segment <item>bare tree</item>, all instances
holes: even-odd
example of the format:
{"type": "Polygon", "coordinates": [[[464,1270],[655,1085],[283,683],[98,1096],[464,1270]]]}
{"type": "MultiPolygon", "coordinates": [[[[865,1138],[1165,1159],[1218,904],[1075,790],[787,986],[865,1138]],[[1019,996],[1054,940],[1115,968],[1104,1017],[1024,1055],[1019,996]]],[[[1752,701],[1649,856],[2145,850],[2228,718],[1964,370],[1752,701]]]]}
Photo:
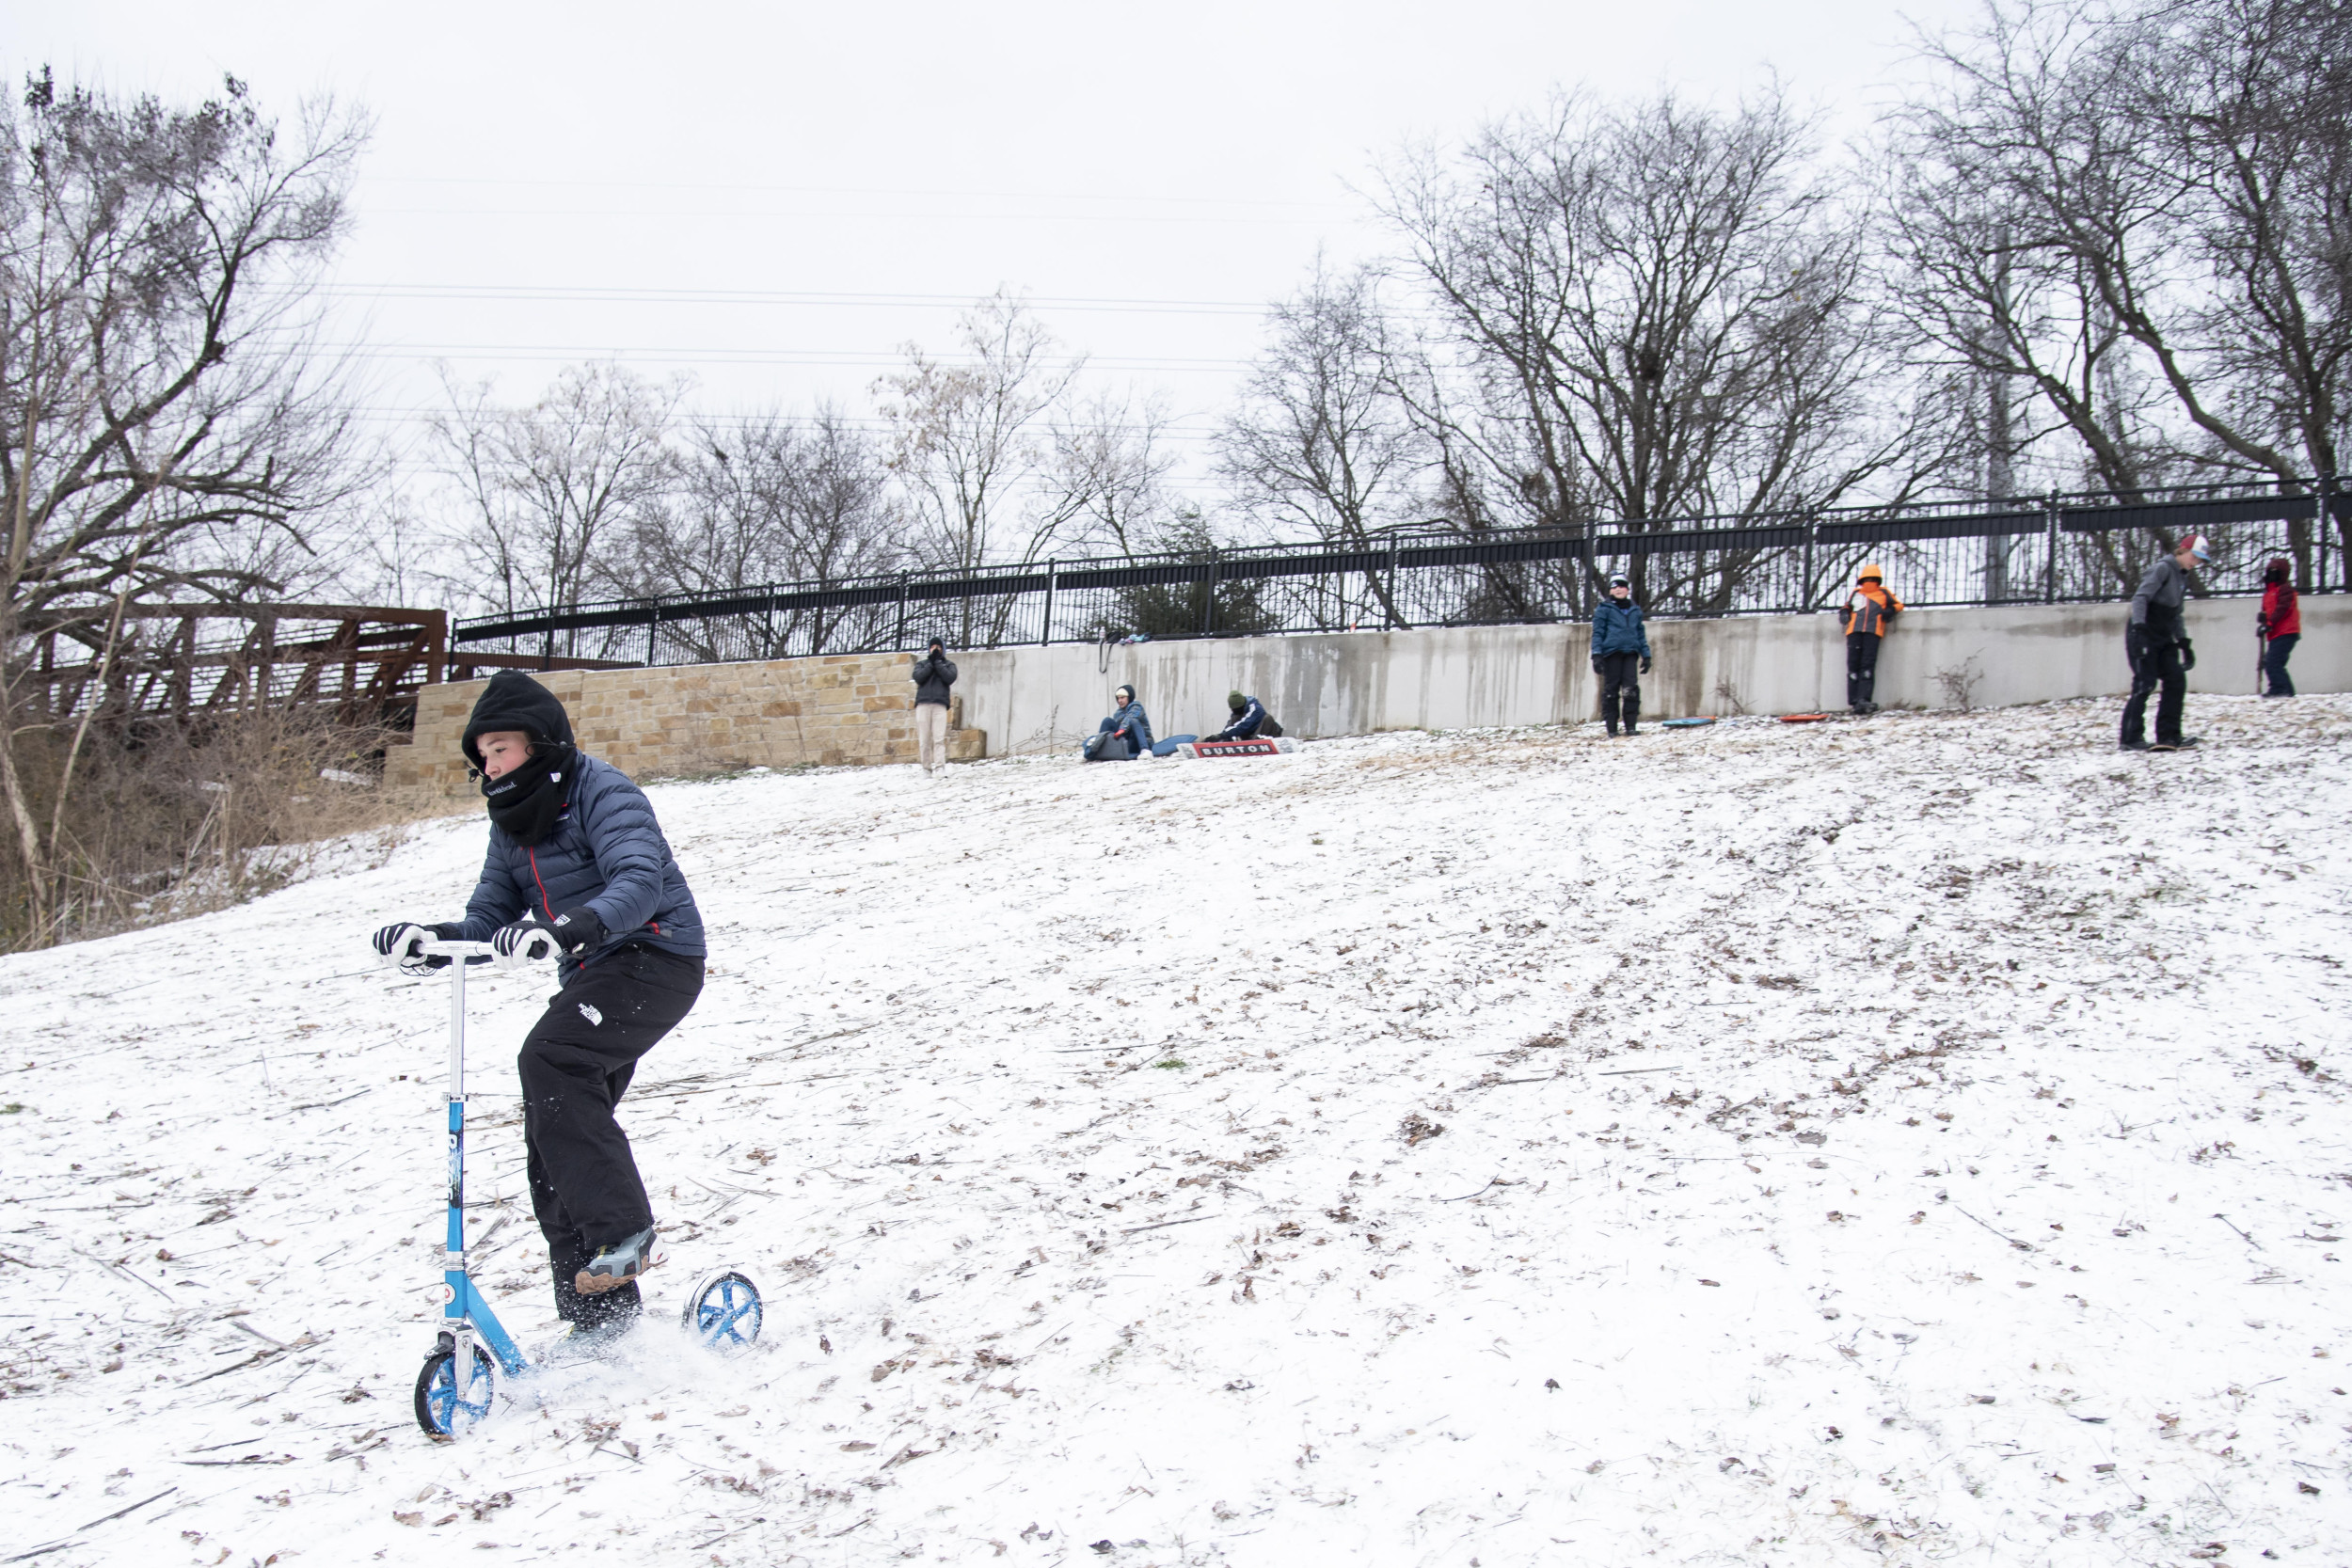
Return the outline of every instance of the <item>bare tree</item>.
{"type": "Polygon", "coordinates": [[[930,358],[917,344],[906,344],[907,369],[876,383],[892,434],[889,466],[903,486],[915,526],[917,555],[933,565],[964,569],[1005,560],[1041,560],[1074,513],[1061,497],[1040,498],[1034,486],[1049,452],[1041,426],[1083,367],[1083,357],[1063,357],[1053,336],[1017,298],[1000,292],[963,314],[957,328],[962,357],[953,362],[930,358]]]}
{"type": "MultiPolygon", "coordinates": [[[[731,420],[690,420],[670,495],[635,514],[628,559],[615,578],[630,595],[715,592],[771,584],[835,585],[852,577],[892,570],[901,554],[890,530],[886,471],[878,444],[828,404],[803,421],[771,411],[731,420]]],[[[808,651],[839,651],[838,635],[858,611],[837,607],[794,611],[754,627],[755,648],[730,652],[773,657],[803,643],[808,651]]],[[[728,657],[691,622],[671,633],[700,657],[728,657]]]]}
{"type": "MultiPolygon", "coordinates": [[[[509,614],[529,610],[576,609],[592,590],[610,587],[627,525],[636,510],[659,502],[672,475],[671,423],[685,385],[649,383],[617,363],[601,362],[567,368],[540,401],[521,410],[499,406],[488,383],[466,387],[443,377],[452,406],[434,425],[447,473],[458,489],[467,515],[458,535],[466,578],[453,587],[509,614]]],[[[572,652],[578,633],[568,633],[564,652],[572,652]]]]}
{"type": "Polygon", "coordinates": [[[2325,0],[2170,0],[2118,8],[2085,0],[1994,4],[1977,27],[1927,43],[1945,74],[1892,118],[1895,259],[1903,270],[1906,312],[1924,341],[1975,371],[2018,378],[2076,442],[2098,483],[2122,497],[2201,467],[2293,480],[2336,467],[2345,430],[2347,357],[2352,356],[2352,66],[2343,46],[2343,8],[2325,0]]]}
{"type": "Polygon", "coordinates": [[[87,734],[87,706],[52,777],[28,776],[26,745],[52,740],[57,710],[29,657],[35,643],[79,645],[100,672],[118,660],[126,606],[173,595],[229,598],[277,589],[285,551],[308,549],[310,523],[359,483],[330,366],[313,354],[310,284],[342,230],[352,166],[367,133],[364,121],[327,103],[306,105],[291,127],[267,120],[233,77],[217,97],[190,109],[58,86],[47,70],[30,77],[19,116],[0,115],[0,496],[8,539],[0,572],[0,775],[30,896],[23,928],[35,945],[57,939],[72,856],[64,809],[87,734]],[[49,796],[44,827],[35,790],[49,796]]]}
{"type": "MultiPolygon", "coordinates": [[[[1308,285],[1295,296],[1277,306],[1267,319],[1271,341],[1249,374],[1240,404],[1218,436],[1218,466],[1239,506],[1279,531],[1304,531],[1322,540],[1362,547],[1410,516],[1415,483],[1430,454],[1391,386],[1390,331],[1377,296],[1375,273],[1364,266],[1335,277],[1319,258],[1308,285]]],[[[1375,571],[1365,578],[1388,626],[1408,625],[1388,574],[1375,571]]]]}
{"type": "Polygon", "coordinates": [[[1198,528],[1178,523],[1179,509],[1169,495],[1166,482],[1177,460],[1167,445],[1169,418],[1160,396],[1105,391],[1074,404],[1051,421],[1051,451],[1041,482],[1049,511],[1062,519],[1056,531],[1060,543],[1125,555],[1163,550],[1173,537],[1192,541],[1198,528]]]}
{"type": "MultiPolygon", "coordinates": [[[[1577,95],[1557,99],[1546,113],[1488,125],[1455,160],[1426,151],[1405,157],[1387,177],[1383,207],[1409,245],[1409,264],[1436,313],[1420,372],[1397,377],[1423,427],[1441,438],[1450,490],[1514,520],[1574,529],[1607,516],[1638,531],[1683,518],[1804,511],[1855,499],[1900,499],[1917,483],[1915,420],[1885,391],[1888,369],[1867,291],[1863,231],[1838,181],[1815,164],[1809,129],[1776,92],[1725,113],[1699,110],[1668,96],[1617,109],[1577,95]]],[[[1718,560],[1711,581],[1668,585],[1696,609],[1721,608],[1754,561],[1718,560]]]]}

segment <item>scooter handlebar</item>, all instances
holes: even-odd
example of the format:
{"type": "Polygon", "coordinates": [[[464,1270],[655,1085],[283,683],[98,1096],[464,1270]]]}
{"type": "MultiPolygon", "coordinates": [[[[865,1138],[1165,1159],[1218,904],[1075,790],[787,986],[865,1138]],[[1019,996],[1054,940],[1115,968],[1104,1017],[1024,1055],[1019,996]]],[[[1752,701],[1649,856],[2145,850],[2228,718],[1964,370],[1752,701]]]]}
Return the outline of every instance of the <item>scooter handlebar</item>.
{"type": "Polygon", "coordinates": [[[489,942],[429,939],[416,945],[419,951],[427,957],[438,957],[474,958],[486,958],[495,957],[494,948],[489,942]]]}

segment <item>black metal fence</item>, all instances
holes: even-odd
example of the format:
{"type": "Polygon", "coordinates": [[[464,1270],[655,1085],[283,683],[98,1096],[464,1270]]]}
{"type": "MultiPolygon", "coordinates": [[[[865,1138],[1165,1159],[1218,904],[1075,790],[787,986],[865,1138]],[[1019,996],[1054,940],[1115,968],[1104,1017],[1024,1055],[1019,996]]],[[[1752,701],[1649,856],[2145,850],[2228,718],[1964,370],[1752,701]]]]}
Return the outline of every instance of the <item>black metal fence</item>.
{"type": "Polygon", "coordinates": [[[463,665],[466,652],[675,664],[897,650],[941,637],[957,649],[1049,642],[1571,621],[1586,617],[1612,572],[1625,572],[1652,615],[1680,617],[1800,612],[1839,603],[1863,563],[1880,564],[1891,591],[1915,607],[2096,601],[2128,594],[2149,564],[2187,532],[2207,535],[2215,554],[2195,578],[2201,594],[2254,594],[2268,560],[2286,557],[2304,593],[2352,590],[2352,497],[2331,481],[2178,487],[2133,499],[2083,495],[1645,524],[1600,523],[1579,529],[1479,530],[1433,522],[1351,543],[1276,546],[888,574],[603,603],[459,622],[451,662],[463,665]]]}

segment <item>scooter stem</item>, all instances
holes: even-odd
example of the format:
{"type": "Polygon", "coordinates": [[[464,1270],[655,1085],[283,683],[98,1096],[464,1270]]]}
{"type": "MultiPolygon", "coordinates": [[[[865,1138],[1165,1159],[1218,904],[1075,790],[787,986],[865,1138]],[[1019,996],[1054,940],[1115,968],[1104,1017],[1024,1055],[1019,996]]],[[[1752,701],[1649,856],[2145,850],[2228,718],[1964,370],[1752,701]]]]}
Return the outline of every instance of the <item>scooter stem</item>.
{"type": "Polygon", "coordinates": [[[459,1399],[469,1399],[473,1372],[472,1347],[477,1335],[487,1341],[493,1353],[511,1372],[523,1368],[523,1358],[470,1280],[465,1256],[464,1213],[465,1053],[467,973],[472,962],[494,956],[489,942],[432,940],[420,945],[425,955],[452,959],[448,1105],[448,1212],[444,1259],[444,1321],[454,1340],[455,1360],[451,1372],[459,1399]]]}

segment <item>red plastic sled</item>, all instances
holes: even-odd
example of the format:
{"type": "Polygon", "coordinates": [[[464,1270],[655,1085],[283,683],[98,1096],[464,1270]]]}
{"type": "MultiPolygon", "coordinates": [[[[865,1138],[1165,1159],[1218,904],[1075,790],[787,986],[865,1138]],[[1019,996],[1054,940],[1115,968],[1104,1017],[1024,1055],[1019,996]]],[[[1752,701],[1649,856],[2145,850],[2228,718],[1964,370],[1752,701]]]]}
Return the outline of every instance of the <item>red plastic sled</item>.
{"type": "Polygon", "coordinates": [[[1779,721],[1786,723],[1807,723],[1824,721],[1828,716],[1822,713],[1779,715],[1779,721]]]}

